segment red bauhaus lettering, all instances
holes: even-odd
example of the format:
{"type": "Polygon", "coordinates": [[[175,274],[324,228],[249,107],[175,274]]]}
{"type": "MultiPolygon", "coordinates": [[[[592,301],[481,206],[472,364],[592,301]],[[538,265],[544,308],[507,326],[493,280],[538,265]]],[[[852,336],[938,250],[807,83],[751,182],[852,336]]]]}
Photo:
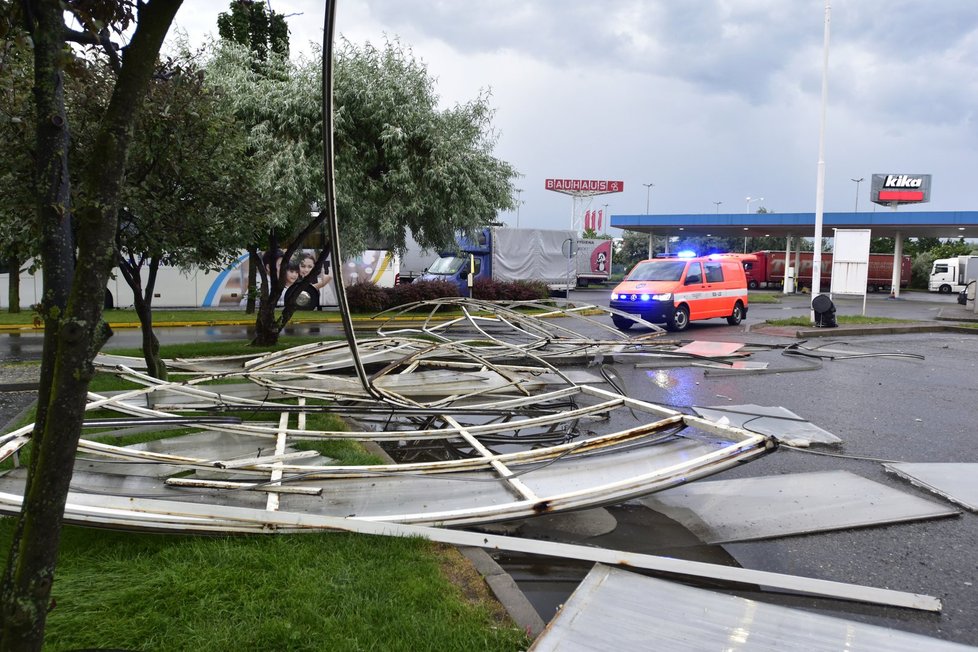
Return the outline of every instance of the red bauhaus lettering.
{"type": "Polygon", "coordinates": [[[607,193],[623,192],[624,185],[623,181],[595,180],[567,179],[545,179],[545,189],[560,192],[576,192],[602,194],[607,193]]]}

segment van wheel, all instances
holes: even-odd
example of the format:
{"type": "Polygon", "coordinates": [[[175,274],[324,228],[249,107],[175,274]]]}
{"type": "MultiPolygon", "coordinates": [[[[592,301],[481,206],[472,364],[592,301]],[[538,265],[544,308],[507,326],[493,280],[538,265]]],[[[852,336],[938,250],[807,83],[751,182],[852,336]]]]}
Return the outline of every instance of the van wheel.
{"type": "Polygon", "coordinates": [[[946,284],[942,284],[939,289],[939,293],[944,294],[949,294],[951,291],[951,287],[946,284]]]}
{"type": "Polygon", "coordinates": [[[739,325],[743,319],[744,316],[742,303],[739,300],[734,306],[732,314],[726,318],[729,325],[739,325]]]}
{"type": "Polygon", "coordinates": [[[758,289],[759,286],[759,282],[755,280],[750,280],[748,283],[748,288],[752,290],[757,289],[758,289]]]}
{"type": "Polygon", "coordinates": [[[685,330],[689,324],[689,309],[684,305],[677,308],[673,317],[669,325],[669,330],[680,332],[685,330]]]}
{"type": "Polygon", "coordinates": [[[619,330],[626,331],[630,329],[634,324],[635,322],[628,318],[617,315],[612,315],[612,320],[614,324],[619,330]]]}

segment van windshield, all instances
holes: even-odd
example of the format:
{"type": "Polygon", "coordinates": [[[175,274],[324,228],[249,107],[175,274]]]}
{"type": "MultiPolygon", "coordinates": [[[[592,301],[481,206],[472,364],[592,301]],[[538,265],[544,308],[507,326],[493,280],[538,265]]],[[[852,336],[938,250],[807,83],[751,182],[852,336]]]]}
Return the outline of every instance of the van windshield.
{"type": "Polygon", "coordinates": [[[428,273],[442,275],[452,275],[457,273],[468,260],[468,256],[444,256],[439,258],[428,268],[428,273]]]}
{"type": "Polygon", "coordinates": [[[627,281],[679,281],[686,266],[686,260],[659,260],[657,261],[647,261],[639,263],[631,272],[627,277],[627,281]]]}

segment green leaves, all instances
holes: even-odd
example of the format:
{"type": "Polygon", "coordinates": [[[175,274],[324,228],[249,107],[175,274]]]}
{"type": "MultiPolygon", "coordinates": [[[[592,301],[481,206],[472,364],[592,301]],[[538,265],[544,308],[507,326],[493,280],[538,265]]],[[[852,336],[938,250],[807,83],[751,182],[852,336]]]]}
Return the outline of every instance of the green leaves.
{"type": "MultiPolygon", "coordinates": [[[[451,244],[457,231],[472,231],[495,219],[498,211],[512,208],[513,167],[492,155],[496,135],[491,130],[492,111],[486,93],[465,104],[440,111],[434,81],[424,64],[396,39],[378,47],[369,44],[359,47],[341,39],[336,52],[334,88],[337,204],[345,250],[354,253],[373,243],[402,249],[409,228],[421,246],[437,248],[451,244]]],[[[262,61],[249,49],[225,44],[207,64],[208,77],[241,120],[250,125],[249,144],[263,168],[256,173],[261,196],[275,199],[263,219],[267,225],[294,234],[308,221],[308,206],[324,199],[321,124],[321,57],[293,61],[271,55],[262,61]]]]}

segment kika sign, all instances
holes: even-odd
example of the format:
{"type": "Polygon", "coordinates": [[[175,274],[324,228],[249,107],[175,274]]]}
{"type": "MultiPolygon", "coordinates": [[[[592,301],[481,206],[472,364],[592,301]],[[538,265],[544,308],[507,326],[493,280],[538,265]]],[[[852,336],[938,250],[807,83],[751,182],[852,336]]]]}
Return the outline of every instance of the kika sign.
{"type": "Polygon", "coordinates": [[[623,192],[624,186],[623,181],[594,180],[566,179],[545,179],[545,189],[552,191],[581,196],[585,196],[623,192]]]}
{"type": "Polygon", "coordinates": [[[871,201],[883,205],[891,205],[928,202],[930,200],[931,174],[874,174],[872,178],[871,193],[871,201]]]}

